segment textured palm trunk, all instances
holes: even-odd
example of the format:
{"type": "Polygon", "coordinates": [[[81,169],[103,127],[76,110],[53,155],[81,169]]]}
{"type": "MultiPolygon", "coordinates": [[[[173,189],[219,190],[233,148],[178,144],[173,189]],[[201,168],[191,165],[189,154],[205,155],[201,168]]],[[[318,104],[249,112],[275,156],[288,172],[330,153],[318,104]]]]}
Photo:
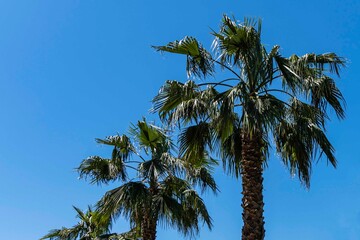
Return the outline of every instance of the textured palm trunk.
{"type": "Polygon", "coordinates": [[[241,170],[243,194],[242,203],[243,212],[242,216],[244,224],[242,230],[242,240],[263,240],[265,236],[263,211],[264,206],[263,197],[263,180],[262,153],[261,149],[262,145],[261,134],[253,134],[253,135],[242,133],[242,155],[241,170]]]}
{"type": "Polygon", "coordinates": [[[158,192],[156,181],[156,177],[152,177],[150,181],[150,186],[149,191],[150,193],[149,204],[145,207],[144,212],[144,216],[142,224],[142,240],[154,240],[156,239],[157,219],[157,213],[154,209],[153,202],[152,202],[154,197],[158,192]]]}
{"type": "Polygon", "coordinates": [[[142,240],[155,240],[156,238],[156,219],[155,219],[151,217],[145,217],[145,215],[142,224],[142,240]]]}

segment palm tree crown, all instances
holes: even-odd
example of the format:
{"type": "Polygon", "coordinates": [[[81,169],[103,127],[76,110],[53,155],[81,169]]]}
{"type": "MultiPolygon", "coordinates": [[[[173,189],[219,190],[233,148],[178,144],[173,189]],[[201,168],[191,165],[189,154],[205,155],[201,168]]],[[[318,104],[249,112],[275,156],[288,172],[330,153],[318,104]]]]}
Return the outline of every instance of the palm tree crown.
{"type": "Polygon", "coordinates": [[[132,126],[130,132],[132,139],[125,135],[110,136],[105,139],[97,139],[98,143],[113,146],[112,157],[108,159],[97,156],[89,157],[82,162],[78,169],[81,177],[89,177],[92,183],[107,183],[118,180],[125,182],[121,186],[107,192],[98,204],[98,209],[101,214],[115,218],[122,215],[130,219],[132,227],[137,229],[143,240],[152,240],[156,238],[157,221],[161,221],[165,224],[174,227],[185,235],[191,235],[199,232],[199,222],[204,222],[211,229],[212,223],[204,202],[191,186],[196,183],[204,189],[209,187],[214,191],[218,190],[215,182],[208,170],[208,166],[204,165],[198,166],[190,166],[172,154],[174,146],[164,130],[148,123],[144,120],[132,126]],[[135,170],[135,176],[129,177],[129,170],[135,170]]]}
{"type": "Polygon", "coordinates": [[[163,120],[175,125],[179,124],[184,127],[179,138],[181,156],[191,162],[201,158],[210,150],[216,150],[220,153],[225,169],[237,177],[242,176],[244,218],[243,239],[263,239],[265,234],[263,217],[262,176],[263,167],[267,160],[270,146],[274,143],[276,152],[292,174],[297,174],[302,182],[309,188],[312,160],[325,155],[328,161],[335,167],[336,161],[333,148],[325,133],[326,122],[329,118],[328,107],[332,108],[340,119],[344,118],[344,99],[333,78],[339,75],[340,70],[345,64],[345,60],[333,53],[296,55],[284,58],[280,53],[280,46],[274,46],[269,52],[261,42],[261,21],[246,19],[242,24],[224,15],[220,30],[212,33],[215,38],[213,44],[214,55],[208,51],[193,37],[186,37],[179,41],[175,41],[163,46],[153,47],[158,51],[182,54],[187,57],[186,68],[189,80],[184,83],[176,81],[167,81],[154,99],[154,108],[163,120]],[[191,78],[208,79],[213,77],[218,69],[226,70],[223,74],[225,78],[220,81],[208,81],[197,83],[191,78]]]}
{"type": "Polygon", "coordinates": [[[73,207],[77,213],[77,217],[80,221],[77,224],[70,228],[55,229],[50,231],[51,232],[40,239],[61,240],[78,240],[76,239],[82,240],[109,239],[105,236],[115,235],[114,234],[110,234],[111,222],[109,218],[105,218],[95,211],[93,211],[89,206],[87,212],[82,212],[78,207],[73,207]]]}

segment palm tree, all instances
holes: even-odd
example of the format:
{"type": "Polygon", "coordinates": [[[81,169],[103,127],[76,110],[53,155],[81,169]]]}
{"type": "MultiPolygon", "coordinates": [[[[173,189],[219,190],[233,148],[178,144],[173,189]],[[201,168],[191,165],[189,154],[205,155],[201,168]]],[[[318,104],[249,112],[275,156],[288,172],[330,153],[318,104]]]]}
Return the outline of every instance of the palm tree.
{"type": "Polygon", "coordinates": [[[190,166],[172,155],[174,146],[165,131],[143,120],[132,126],[130,132],[137,145],[136,148],[129,136],[123,135],[110,136],[105,139],[97,139],[98,143],[113,146],[112,157],[108,159],[97,156],[89,157],[82,162],[78,169],[81,177],[89,177],[92,183],[108,183],[118,180],[125,183],[120,186],[107,192],[97,205],[100,213],[115,219],[122,215],[129,219],[132,227],[137,229],[143,240],[152,240],[156,239],[157,226],[159,221],[176,229],[185,235],[197,234],[199,230],[199,222],[204,222],[211,229],[212,223],[204,202],[193,188],[193,184],[199,184],[204,189],[209,187],[214,191],[218,190],[215,182],[208,170],[209,163],[204,160],[201,166],[190,166]],[[128,170],[134,170],[136,174],[131,180],[128,176],[128,170]]]}
{"type": "Polygon", "coordinates": [[[295,55],[284,57],[280,54],[280,46],[274,46],[269,52],[261,42],[261,21],[246,19],[243,24],[224,15],[219,32],[212,31],[214,56],[208,51],[193,37],[186,37],[179,41],[171,42],[164,46],[153,47],[159,51],[185,55],[187,59],[186,66],[188,80],[184,83],[176,81],[167,81],[153,100],[154,104],[153,110],[159,113],[161,119],[174,126],[182,125],[182,131],[179,137],[181,156],[191,162],[195,161],[207,151],[216,150],[220,154],[225,168],[231,174],[242,179],[242,195],[243,219],[242,240],[263,240],[265,235],[263,211],[263,171],[269,157],[268,152],[273,142],[277,153],[293,175],[297,174],[302,183],[309,188],[312,164],[313,160],[324,155],[330,164],[336,167],[336,161],[333,148],[325,133],[326,122],[329,118],[328,107],[334,110],[338,118],[344,118],[343,97],[332,78],[339,77],[339,71],[345,64],[345,60],[334,53],[295,55]],[[221,74],[224,80],[210,81],[218,69],[224,70],[221,74]],[[191,77],[208,81],[196,83],[191,77]]]}
{"type": "Polygon", "coordinates": [[[81,219],[77,224],[70,228],[55,229],[50,231],[49,233],[40,239],[59,240],[101,240],[110,239],[109,237],[116,234],[110,234],[111,223],[110,218],[105,218],[98,213],[93,211],[89,206],[87,212],[82,212],[78,207],[73,207],[77,213],[77,218],[81,219]]]}

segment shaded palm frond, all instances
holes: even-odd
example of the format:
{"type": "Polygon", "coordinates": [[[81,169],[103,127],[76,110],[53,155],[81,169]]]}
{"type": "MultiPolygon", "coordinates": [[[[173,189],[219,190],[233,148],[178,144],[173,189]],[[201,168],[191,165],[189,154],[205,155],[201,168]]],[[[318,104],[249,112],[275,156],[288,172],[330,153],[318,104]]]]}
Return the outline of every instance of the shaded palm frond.
{"type": "MultiPolygon", "coordinates": [[[[187,168],[188,176],[187,175],[187,180],[194,185],[200,187],[200,188],[203,194],[209,187],[215,195],[218,193],[219,189],[214,178],[212,174],[212,167],[207,166],[205,165],[211,165],[209,164],[202,164],[206,166],[194,167],[187,168]]],[[[212,161],[212,165],[217,164],[217,161],[213,160],[212,161]]]]}
{"type": "Polygon", "coordinates": [[[85,178],[89,177],[91,183],[108,183],[117,180],[126,181],[127,177],[126,168],[125,163],[121,160],[105,159],[98,156],[92,156],[82,161],[82,162],[77,169],[80,175],[80,178],[85,178]]]}
{"type": "Polygon", "coordinates": [[[315,79],[305,79],[305,89],[310,93],[311,99],[311,103],[315,106],[319,108],[322,112],[326,112],[328,104],[330,105],[335,112],[338,118],[342,119],[345,118],[345,113],[344,109],[345,101],[343,95],[337,87],[333,79],[327,76],[323,76],[315,79]]]}
{"type": "Polygon", "coordinates": [[[238,124],[233,126],[233,131],[231,135],[223,141],[221,142],[220,155],[223,162],[223,167],[229,174],[233,175],[237,178],[240,176],[241,172],[242,147],[242,142],[241,135],[242,131],[238,124]]]}
{"type": "MultiPolygon", "coordinates": [[[[184,197],[183,206],[186,210],[187,211],[194,213],[194,215],[190,214],[188,214],[188,218],[189,220],[194,218],[194,216],[198,216],[196,217],[202,222],[207,225],[207,227],[211,230],[213,225],[212,224],[212,219],[209,214],[207,210],[206,206],[203,200],[194,189],[190,189],[188,190],[187,190],[183,193],[184,197]]],[[[194,229],[197,230],[199,229],[194,229]]]]}
{"type": "Polygon", "coordinates": [[[128,182],[119,187],[114,189],[107,192],[104,196],[97,204],[97,209],[101,214],[110,215],[114,219],[121,215],[125,216],[127,218],[131,218],[135,221],[141,219],[142,210],[144,206],[149,200],[149,191],[146,185],[141,182],[128,182]]]}
{"type": "Polygon", "coordinates": [[[199,229],[199,222],[203,221],[211,229],[212,225],[212,221],[208,213],[205,205],[203,201],[195,191],[191,189],[191,187],[187,181],[173,176],[168,176],[161,184],[160,192],[157,195],[154,200],[155,204],[159,210],[159,220],[166,224],[176,228],[186,236],[189,235],[194,235],[198,233],[199,229]]]}
{"type": "Polygon", "coordinates": [[[291,174],[297,174],[302,182],[309,188],[310,182],[310,177],[312,164],[312,160],[317,156],[321,157],[324,152],[328,160],[335,168],[336,164],[336,160],[334,154],[334,149],[323,131],[325,114],[314,106],[304,103],[294,98],[287,112],[287,116],[282,119],[273,131],[277,150],[284,162],[289,167],[291,174]]]}
{"type": "Polygon", "coordinates": [[[209,123],[204,122],[200,122],[200,123],[186,128],[182,131],[179,137],[179,153],[182,158],[189,162],[193,164],[197,163],[201,165],[206,158],[208,154],[207,149],[211,150],[212,149],[215,138],[214,134],[209,123]]]}
{"type": "Polygon", "coordinates": [[[156,159],[154,159],[147,161],[144,162],[139,165],[139,173],[142,178],[147,179],[157,179],[167,175],[169,172],[168,166],[163,163],[160,159],[154,158],[156,159]]]}

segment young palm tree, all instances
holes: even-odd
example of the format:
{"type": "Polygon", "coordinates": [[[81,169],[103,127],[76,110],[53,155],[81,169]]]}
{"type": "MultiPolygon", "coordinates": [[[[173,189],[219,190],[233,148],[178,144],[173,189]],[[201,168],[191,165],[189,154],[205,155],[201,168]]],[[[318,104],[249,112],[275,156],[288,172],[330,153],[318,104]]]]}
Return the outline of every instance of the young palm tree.
{"type": "Polygon", "coordinates": [[[96,156],[90,157],[82,162],[78,169],[81,177],[90,177],[92,183],[107,183],[118,180],[126,182],[119,187],[109,191],[105,195],[98,203],[99,213],[116,218],[122,215],[129,219],[133,227],[137,228],[143,240],[152,240],[156,239],[157,226],[159,221],[176,229],[186,235],[198,233],[200,221],[204,222],[211,229],[212,223],[204,202],[192,187],[193,184],[200,184],[204,189],[209,187],[216,192],[217,187],[204,162],[199,166],[185,165],[183,161],[173,156],[172,151],[173,145],[170,139],[162,129],[147,123],[144,119],[131,128],[130,132],[138,146],[135,147],[128,136],[111,136],[104,139],[96,139],[99,143],[112,146],[113,150],[111,158],[107,159],[96,156]],[[133,179],[129,179],[127,169],[135,170],[136,175],[133,179]]]}
{"type": "Polygon", "coordinates": [[[110,218],[105,218],[98,213],[93,211],[89,206],[87,212],[82,212],[78,207],[73,207],[77,213],[77,217],[81,220],[77,224],[70,228],[55,229],[50,231],[50,232],[39,240],[45,239],[54,240],[91,240],[110,239],[109,237],[116,234],[110,234],[111,223],[110,218]]]}
{"type": "Polygon", "coordinates": [[[214,56],[208,51],[193,37],[186,37],[179,41],[175,41],[163,46],[153,47],[159,51],[186,55],[186,68],[189,78],[210,79],[219,68],[225,71],[220,75],[225,77],[220,81],[208,81],[197,83],[192,80],[183,83],[176,81],[167,81],[154,99],[154,111],[158,111],[161,118],[171,124],[184,126],[179,138],[181,156],[191,162],[202,157],[207,150],[217,150],[220,154],[227,171],[242,179],[242,195],[243,219],[242,240],[259,240],[265,237],[263,210],[263,170],[268,158],[268,150],[273,142],[278,155],[293,175],[297,174],[302,182],[309,188],[312,161],[323,154],[335,168],[336,164],[334,149],[325,134],[325,123],[329,118],[328,107],[332,108],[340,119],[344,118],[343,96],[335,84],[333,77],[339,77],[340,68],[344,66],[345,60],[333,53],[296,55],[284,57],[279,53],[280,46],[274,46],[269,52],[260,41],[261,22],[246,19],[242,24],[224,15],[219,32],[213,32],[215,39],[213,43],[214,56]]]}

